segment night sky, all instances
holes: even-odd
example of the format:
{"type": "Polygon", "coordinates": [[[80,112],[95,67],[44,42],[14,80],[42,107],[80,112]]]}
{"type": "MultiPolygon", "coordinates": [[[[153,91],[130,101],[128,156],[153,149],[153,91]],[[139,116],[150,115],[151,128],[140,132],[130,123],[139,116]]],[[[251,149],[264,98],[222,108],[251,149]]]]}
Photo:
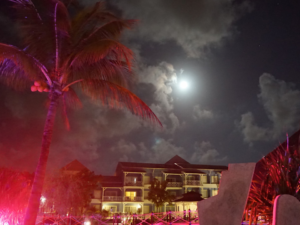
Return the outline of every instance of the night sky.
{"type": "MultiPolygon", "coordinates": [[[[300,128],[300,85],[299,81],[300,63],[300,2],[296,0],[267,1],[257,0],[247,1],[216,0],[109,0],[108,7],[124,18],[140,20],[135,28],[124,34],[123,42],[135,51],[136,62],[135,71],[139,81],[130,89],[149,105],[163,124],[164,128],[160,129],[124,111],[111,110],[91,102],[81,95],[84,107],[76,111],[68,110],[72,130],[66,131],[59,112],[57,116],[48,167],[49,171],[55,170],[76,159],[98,174],[112,175],[118,161],[164,163],[176,154],[192,163],[225,165],[229,163],[256,162],[283,141],[287,132],[290,136],[300,128]],[[184,80],[189,83],[189,87],[183,91],[178,84],[184,80]],[[167,84],[176,78],[178,83],[167,84]]],[[[33,171],[37,163],[46,113],[45,101],[48,95],[27,91],[18,93],[0,84],[0,166],[6,166],[24,170],[33,171]]],[[[0,42],[18,44],[17,27],[10,15],[12,10],[8,8],[7,0],[0,0],[0,42]]],[[[82,4],[90,4],[97,1],[82,0],[82,4]]]]}

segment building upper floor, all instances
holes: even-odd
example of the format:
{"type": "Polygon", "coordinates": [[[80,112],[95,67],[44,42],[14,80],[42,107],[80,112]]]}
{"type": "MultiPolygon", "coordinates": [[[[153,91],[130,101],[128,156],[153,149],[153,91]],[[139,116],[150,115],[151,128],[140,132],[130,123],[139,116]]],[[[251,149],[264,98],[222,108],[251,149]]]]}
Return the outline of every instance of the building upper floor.
{"type": "Polygon", "coordinates": [[[191,164],[180,157],[176,155],[164,164],[141,163],[127,162],[119,162],[117,166],[115,176],[103,176],[100,185],[105,188],[117,187],[120,188],[140,188],[149,189],[152,181],[156,179],[162,182],[167,182],[167,189],[198,188],[205,187],[218,188],[221,177],[221,172],[228,169],[227,166],[209,165],[191,164]]]}
{"type": "Polygon", "coordinates": [[[121,186],[126,187],[145,187],[149,186],[154,179],[156,179],[162,182],[167,180],[167,187],[172,188],[181,188],[187,186],[203,186],[209,184],[219,184],[221,176],[221,172],[228,169],[227,166],[211,165],[190,164],[190,163],[180,157],[176,155],[164,164],[143,163],[127,162],[119,162],[116,169],[116,177],[118,177],[121,186]]]}

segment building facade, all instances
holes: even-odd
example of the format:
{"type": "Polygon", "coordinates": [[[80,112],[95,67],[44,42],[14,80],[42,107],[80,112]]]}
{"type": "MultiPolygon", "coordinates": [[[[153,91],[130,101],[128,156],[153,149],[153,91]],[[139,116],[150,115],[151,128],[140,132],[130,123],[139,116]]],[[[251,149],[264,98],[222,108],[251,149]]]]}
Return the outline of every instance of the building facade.
{"type": "Polygon", "coordinates": [[[100,190],[95,190],[94,197],[91,203],[97,209],[104,209],[111,213],[147,213],[161,211],[181,211],[190,209],[195,211],[196,207],[196,202],[182,202],[170,205],[166,203],[160,209],[156,209],[153,203],[147,199],[150,188],[150,182],[154,179],[161,181],[167,181],[167,191],[178,199],[184,194],[192,191],[202,194],[202,198],[207,198],[217,194],[221,177],[221,171],[229,169],[225,166],[191,164],[180,157],[176,155],[164,164],[143,163],[125,162],[119,162],[117,166],[115,176],[102,176],[100,183],[100,190]]]}

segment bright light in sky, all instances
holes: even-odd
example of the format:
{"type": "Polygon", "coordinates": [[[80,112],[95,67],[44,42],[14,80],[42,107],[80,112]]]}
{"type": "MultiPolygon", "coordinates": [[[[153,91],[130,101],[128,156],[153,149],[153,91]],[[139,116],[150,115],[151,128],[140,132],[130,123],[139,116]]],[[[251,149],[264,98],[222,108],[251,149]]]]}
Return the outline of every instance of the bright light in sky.
{"type": "Polygon", "coordinates": [[[188,88],[189,87],[189,83],[185,81],[181,81],[179,85],[182,90],[183,88],[183,90],[188,88]]]}

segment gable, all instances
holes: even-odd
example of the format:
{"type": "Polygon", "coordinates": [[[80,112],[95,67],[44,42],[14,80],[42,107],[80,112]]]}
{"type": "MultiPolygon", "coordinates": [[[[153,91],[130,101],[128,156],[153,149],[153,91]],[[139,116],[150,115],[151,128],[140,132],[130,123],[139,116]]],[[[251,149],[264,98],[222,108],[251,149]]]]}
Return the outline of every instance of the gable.
{"type": "Polygon", "coordinates": [[[181,164],[191,164],[179,156],[177,155],[175,155],[175,156],[170,159],[170,160],[165,163],[167,165],[172,165],[176,163],[181,164]]]}

